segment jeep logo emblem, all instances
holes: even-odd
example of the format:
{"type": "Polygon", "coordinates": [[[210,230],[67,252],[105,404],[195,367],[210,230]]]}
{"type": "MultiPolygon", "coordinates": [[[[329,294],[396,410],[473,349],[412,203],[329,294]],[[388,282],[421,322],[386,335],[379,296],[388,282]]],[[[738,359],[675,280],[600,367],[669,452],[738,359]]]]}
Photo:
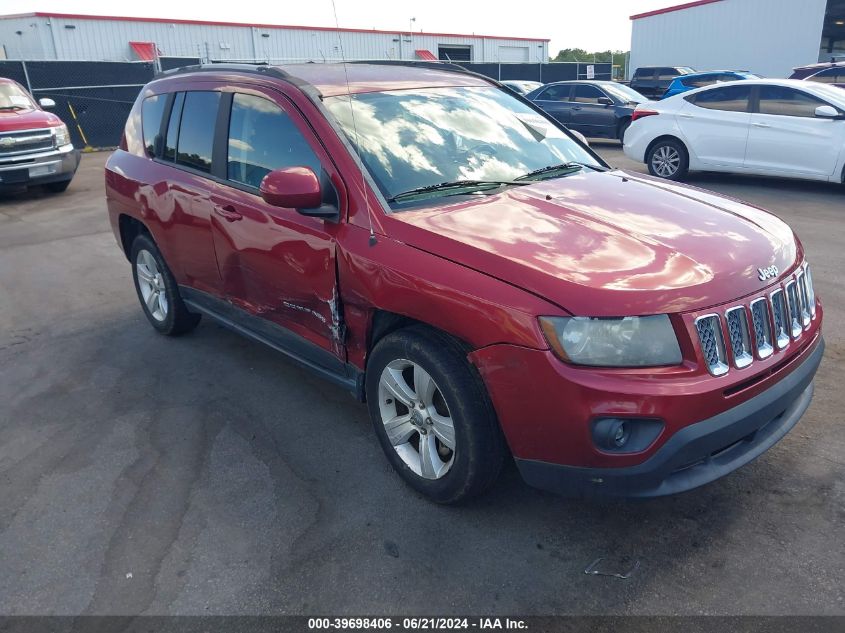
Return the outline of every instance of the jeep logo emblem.
{"type": "Polygon", "coordinates": [[[758,268],[758,276],[761,281],[765,281],[778,275],[779,271],[777,266],[772,265],[766,268],[758,268]]]}

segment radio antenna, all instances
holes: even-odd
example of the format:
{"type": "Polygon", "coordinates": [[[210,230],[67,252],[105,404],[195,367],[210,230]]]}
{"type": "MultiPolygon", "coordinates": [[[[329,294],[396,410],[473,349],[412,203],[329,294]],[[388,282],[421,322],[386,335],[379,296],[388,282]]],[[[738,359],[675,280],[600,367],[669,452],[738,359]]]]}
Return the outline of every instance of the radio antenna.
{"type": "Polygon", "coordinates": [[[359,159],[361,174],[363,195],[369,227],[369,246],[374,246],[377,242],[373,227],[372,217],[368,199],[367,187],[365,175],[365,167],[361,153],[359,138],[352,101],[353,97],[350,87],[348,76],[347,66],[337,14],[335,0],[331,0],[335,20],[339,46],[347,89],[347,96],[349,100],[350,113],[355,141],[355,148],[359,155],[359,159]]]}

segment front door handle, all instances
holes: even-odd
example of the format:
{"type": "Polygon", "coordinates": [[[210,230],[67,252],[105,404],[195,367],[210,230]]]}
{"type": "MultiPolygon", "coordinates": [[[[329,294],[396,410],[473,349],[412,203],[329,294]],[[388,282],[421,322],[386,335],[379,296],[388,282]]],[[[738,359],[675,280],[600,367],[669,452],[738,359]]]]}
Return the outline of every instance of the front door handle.
{"type": "Polygon", "coordinates": [[[752,123],[753,126],[761,128],[767,128],[771,127],[769,124],[761,122],[752,123]]]}
{"type": "Polygon", "coordinates": [[[689,113],[682,113],[678,115],[681,118],[687,119],[691,119],[694,118],[694,115],[689,113]]]}
{"type": "Polygon", "coordinates": [[[215,205],[214,210],[215,213],[229,222],[233,222],[241,220],[244,217],[231,205],[215,205]]]}

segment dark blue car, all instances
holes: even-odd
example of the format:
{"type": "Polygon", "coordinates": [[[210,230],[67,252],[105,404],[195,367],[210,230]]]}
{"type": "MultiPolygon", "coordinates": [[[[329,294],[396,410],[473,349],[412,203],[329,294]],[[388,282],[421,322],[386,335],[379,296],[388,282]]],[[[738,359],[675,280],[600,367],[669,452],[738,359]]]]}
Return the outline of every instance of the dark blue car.
{"type": "Polygon", "coordinates": [[[698,72],[678,77],[674,79],[665,93],[662,97],[663,99],[697,88],[703,87],[720,82],[754,79],[759,79],[759,76],[746,71],[736,71],[723,70],[719,71],[712,71],[698,72]]]}
{"type": "Polygon", "coordinates": [[[631,120],[631,114],[638,104],[648,102],[647,98],[627,86],[611,81],[565,81],[548,84],[529,93],[526,97],[567,127],[577,131],[588,137],[617,139],[622,140],[631,120]]]}

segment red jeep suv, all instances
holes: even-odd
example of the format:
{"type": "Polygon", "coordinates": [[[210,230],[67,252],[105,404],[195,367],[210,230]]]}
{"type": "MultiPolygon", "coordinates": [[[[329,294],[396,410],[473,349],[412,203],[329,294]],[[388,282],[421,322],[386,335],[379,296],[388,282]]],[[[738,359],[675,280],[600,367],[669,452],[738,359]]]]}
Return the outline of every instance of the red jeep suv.
{"type": "Polygon", "coordinates": [[[109,215],[118,242],[129,260],[142,309],[155,330],[168,335],[187,333],[205,315],[276,350],[348,390],[367,404],[378,438],[391,465],[412,487],[440,503],[456,502],[492,485],[507,455],[512,455],[528,484],[564,493],[649,497],[689,490],[729,473],[768,450],[796,424],[811,402],[814,375],[822,357],[821,311],[801,244],[787,224],[759,209],[701,190],[613,169],[557,122],[495,81],[445,65],[408,66],[352,63],[273,66],[213,65],[167,72],[143,88],[128,119],[120,149],[109,158],[105,174],[109,215]]]}
{"type": "Polygon", "coordinates": [[[37,103],[21,85],[10,79],[0,77],[0,190],[43,184],[48,191],[61,192],[68,188],[79,164],[79,152],[72,145],[68,129],[59,117],[42,109],[56,106],[52,99],[43,98],[37,103]]]}

